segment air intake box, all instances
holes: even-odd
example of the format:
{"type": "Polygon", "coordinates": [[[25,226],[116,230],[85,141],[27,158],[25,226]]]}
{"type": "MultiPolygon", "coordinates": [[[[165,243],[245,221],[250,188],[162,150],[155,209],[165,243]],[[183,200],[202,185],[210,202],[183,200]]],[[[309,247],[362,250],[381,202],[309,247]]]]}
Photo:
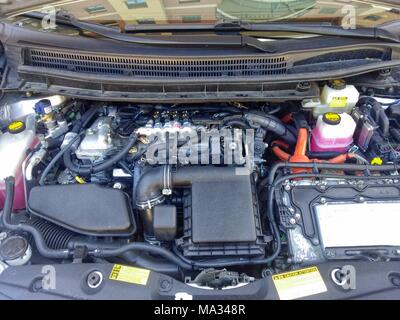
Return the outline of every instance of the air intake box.
{"type": "Polygon", "coordinates": [[[60,185],[38,186],[33,188],[30,193],[28,201],[28,209],[31,214],[46,220],[80,234],[99,236],[127,236],[132,234],[136,231],[136,227],[128,197],[120,190],[104,187],[94,184],[74,184],[72,185],[60,185]]]}
{"type": "Polygon", "coordinates": [[[226,181],[203,181],[193,182],[191,189],[185,192],[184,201],[184,236],[177,241],[186,257],[203,257],[254,256],[263,255],[266,240],[262,233],[256,193],[252,177],[248,175],[237,175],[226,181]]]}

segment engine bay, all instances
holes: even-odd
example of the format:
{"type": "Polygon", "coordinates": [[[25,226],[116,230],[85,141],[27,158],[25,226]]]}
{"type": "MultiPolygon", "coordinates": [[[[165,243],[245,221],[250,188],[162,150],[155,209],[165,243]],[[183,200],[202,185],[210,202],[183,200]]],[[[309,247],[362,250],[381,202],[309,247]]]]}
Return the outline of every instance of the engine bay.
{"type": "Polygon", "coordinates": [[[0,206],[3,210],[0,240],[0,271],[12,266],[42,263],[49,260],[59,263],[108,261],[147,268],[199,287],[219,289],[229,286],[249,283],[272,274],[329,261],[356,260],[380,261],[397,260],[400,254],[400,238],[396,235],[400,222],[400,185],[398,169],[400,162],[400,100],[375,97],[364,93],[355,86],[341,79],[318,83],[320,95],[314,99],[288,100],[277,102],[235,102],[155,104],[89,101],[58,95],[17,95],[6,98],[1,110],[0,161],[0,206]]]}

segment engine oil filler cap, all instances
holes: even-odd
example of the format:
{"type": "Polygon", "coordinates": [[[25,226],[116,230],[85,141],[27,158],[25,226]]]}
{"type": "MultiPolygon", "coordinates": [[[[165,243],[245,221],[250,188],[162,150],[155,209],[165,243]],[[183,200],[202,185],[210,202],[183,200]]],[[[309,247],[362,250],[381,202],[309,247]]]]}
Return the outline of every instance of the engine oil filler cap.
{"type": "Polygon", "coordinates": [[[22,121],[13,121],[7,125],[7,131],[11,134],[17,134],[23,132],[26,128],[26,126],[24,122],[22,121]]]}
{"type": "Polygon", "coordinates": [[[324,122],[331,125],[336,125],[340,124],[341,120],[341,116],[337,113],[331,112],[327,112],[326,114],[325,112],[322,118],[323,122],[324,122]]]}

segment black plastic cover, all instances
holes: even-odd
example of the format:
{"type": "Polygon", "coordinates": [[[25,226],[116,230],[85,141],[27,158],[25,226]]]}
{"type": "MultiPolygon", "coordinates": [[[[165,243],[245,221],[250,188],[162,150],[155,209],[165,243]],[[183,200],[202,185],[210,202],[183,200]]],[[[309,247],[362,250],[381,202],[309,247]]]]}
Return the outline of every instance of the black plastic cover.
{"type": "Polygon", "coordinates": [[[235,175],[228,181],[222,181],[214,179],[210,181],[197,181],[192,183],[191,190],[187,192],[184,198],[184,235],[178,242],[183,250],[184,255],[188,257],[215,257],[250,256],[263,256],[268,239],[262,233],[257,197],[253,180],[250,175],[235,175]]]}
{"type": "Polygon", "coordinates": [[[194,243],[254,242],[256,241],[256,233],[254,209],[251,186],[249,179],[238,179],[234,183],[221,181],[219,182],[211,181],[193,183],[192,188],[192,221],[193,227],[192,239],[194,243]]]}
{"type": "Polygon", "coordinates": [[[127,236],[133,234],[136,230],[136,225],[133,219],[132,209],[127,196],[120,190],[104,187],[94,184],[75,184],[71,185],[61,185],[39,186],[32,188],[28,201],[28,208],[30,213],[65,228],[84,235],[107,236],[127,236]]]}
{"type": "Polygon", "coordinates": [[[154,234],[157,239],[163,241],[171,241],[175,239],[177,231],[178,226],[177,225],[177,211],[175,205],[156,205],[153,210],[153,224],[154,234]]]}

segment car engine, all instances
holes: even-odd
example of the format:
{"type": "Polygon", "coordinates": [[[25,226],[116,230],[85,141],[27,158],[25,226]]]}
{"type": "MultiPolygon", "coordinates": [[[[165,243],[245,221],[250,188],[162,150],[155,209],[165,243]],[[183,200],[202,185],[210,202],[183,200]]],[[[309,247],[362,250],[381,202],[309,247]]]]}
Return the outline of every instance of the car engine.
{"type": "Polygon", "coordinates": [[[375,260],[399,259],[400,253],[400,238],[396,236],[400,221],[400,183],[397,170],[400,160],[400,102],[394,99],[381,99],[363,94],[354,86],[339,79],[320,84],[321,96],[314,99],[273,102],[219,102],[203,104],[141,104],[82,100],[64,96],[23,95],[5,101],[1,111],[0,162],[0,205],[3,209],[2,223],[7,231],[0,235],[0,261],[5,266],[39,262],[43,259],[91,262],[102,259],[141,266],[193,282],[192,277],[211,270],[226,269],[241,272],[240,281],[245,282],[297,266],[318,264],[330,260],[362,259],[375,260]]]}

